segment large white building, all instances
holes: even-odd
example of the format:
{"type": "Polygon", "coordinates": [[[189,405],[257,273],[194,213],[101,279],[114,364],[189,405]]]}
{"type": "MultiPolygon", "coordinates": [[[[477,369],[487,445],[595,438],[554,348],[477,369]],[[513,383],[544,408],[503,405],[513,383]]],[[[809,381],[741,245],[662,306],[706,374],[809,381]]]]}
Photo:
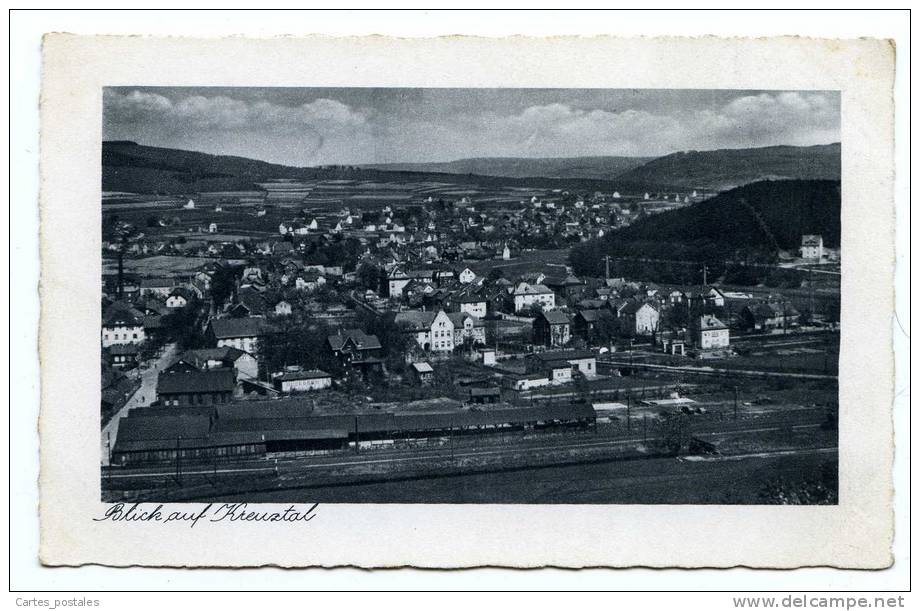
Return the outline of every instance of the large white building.
{"type": "Polygon", "coordinates": [[[395,320],[396,324],[403,326],[422,350],[438,352],[448,352],[453,350],[455,346],[455,329],[453,321],[442,309],[437,312],[406,311],[397,313],[395,320]]]}
{"type": "Polygon", "coordinates": [[[103,320],[101,332],[102,347],[106,348],[113,345],[142,344],[146,340],[142,314],[125,305],[115,304],[106,313],[103,320]]]}

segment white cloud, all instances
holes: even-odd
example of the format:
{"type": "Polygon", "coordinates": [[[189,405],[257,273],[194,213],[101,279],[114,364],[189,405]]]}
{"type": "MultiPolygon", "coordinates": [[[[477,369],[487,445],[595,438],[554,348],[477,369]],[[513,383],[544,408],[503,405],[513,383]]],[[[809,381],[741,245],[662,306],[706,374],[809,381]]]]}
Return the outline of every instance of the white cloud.
{"type": "Polygon", "coordinates": [[[203,94],[175,99],[157,93],[141,90],[106,90],[104,125],[107,138],[134,139],[150,144],[250,156],[288,164],[361,163],[392,161],[437,161],[478,156],[664,155],[678,150],[728,148],[782,144],[812,144],[839,140],[839,103],[834,95],[815,92],[773,92],[738,96],[716,105],[693,103],[612,109],[579,105],[575,100],[532,105],[513,112],[494,107],[457,112],[426,106],[424,115],[411,107],[400,107],[399,112],[354,107],[330,95],[301,104],[203,94]]]}
{"type": "Polygon", "coordinates": [[[123,93],[107,90],[104,99],[107,123],[114,125],[126,123],[154,123],[178,129],[193,128],[207,130],[249,130],[308,127],[324,132],[331,132],[359,127],[367,123],[368,117],[365,111],[356,110],[338,101],[329,99],[318,99],[300,106],[285,106],[263,101],[249,102],[222,96],[190,96],[175,102],[162,95],[138,91],[123,93]]]}

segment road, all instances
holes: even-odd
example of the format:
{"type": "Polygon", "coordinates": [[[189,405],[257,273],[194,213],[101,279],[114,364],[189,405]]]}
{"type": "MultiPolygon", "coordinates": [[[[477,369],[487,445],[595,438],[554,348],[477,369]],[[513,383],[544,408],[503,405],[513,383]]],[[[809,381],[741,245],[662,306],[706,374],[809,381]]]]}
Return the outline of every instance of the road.
{"type": "Polygon", "coordinates": [[[101,449],[102,465],[107,466],[109,462],[109,451],[114,445],[116,438],[120,419],[135,407],[149,405],[155,400],[157,375],[159,371],[166,367],[174,358],[179,350],[176,344],[172,343],[166,345],[160,357],[149,367],[140,369],[141,385],[122,407],[118,412],[114,414],[106,426],[101,431],[101,449]]]}

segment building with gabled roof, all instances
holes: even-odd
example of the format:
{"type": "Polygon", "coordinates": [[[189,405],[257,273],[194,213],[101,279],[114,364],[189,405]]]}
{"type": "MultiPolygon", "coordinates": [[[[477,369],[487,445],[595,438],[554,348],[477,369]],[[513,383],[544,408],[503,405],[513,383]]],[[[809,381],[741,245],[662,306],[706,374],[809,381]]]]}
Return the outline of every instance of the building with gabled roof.
{"type": "Polygon", "coordinates": [[[343,365],[361,368],[362,370],[378,368],[382,366],[382,346],[377,336],[372,334],[367,334],[359,329],[339,329],[336,333],[327,337],[326,343],[328,348],[332,353],[343,365]]]}
{"type": "Polygon", "coordinates": [[[553,310],[542,312],[535,317],[533,323],[533,340],[535,344],[550,347],[558,347],[566,345],[571,339],[571,319],[568,314],[558,311],[553,310]]]}
{"type": "Polygon", "coordinates": [[[233,369],[225,368],[201,371],[165,371],[158,374],[156,391],[158,400],[162,405],[179,407],[223,404],[231,402],[236,386],[236,377],[233,369]]]}
{"type": "Polygon", "coordinates": [[[101,339],[103,348],[119,344],[139,344],[144,342],[146,338],[144,324],[144,314],[124,302],[115,302],[104,312],[101,328],[101,339]]]}
{"type": "Polygon", "coordinates": [[[240,318],[226,318],[212,319],[208,324],[207,334],[216,348],[230,346],[254,355],[257,353],[259,340],[270,329],[263,318],[248,317],[240,318]]]}

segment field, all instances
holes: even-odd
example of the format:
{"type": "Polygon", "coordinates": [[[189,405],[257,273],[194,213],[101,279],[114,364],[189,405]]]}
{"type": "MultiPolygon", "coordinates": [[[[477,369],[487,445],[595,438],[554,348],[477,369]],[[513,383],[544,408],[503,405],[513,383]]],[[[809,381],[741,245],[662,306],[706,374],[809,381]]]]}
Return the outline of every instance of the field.
{"type": "MultiPolygon", "coordinates": [[[[201,257],[163,256],[153,256],[139,259],[125,258],[124,263],[125,273],[134,274],[143,277],[170,277],[176,275],[186,274],[213,260],[201,257]]],[[[117,270],[117,262],[113,259],[103,259],[102,270],[104,274],[114,274],[117,270]]]]}
{"type": "Polygon", "coordinates": [[[569,249],[556,249],[554,250],[536,250],[524,252],[519,256],[507,261],[498,259],[464,262],[478,275],[487,275],[491,269],[500,269],[504,278],[513,279],[523,274],[541,272],[547,275],[565,275],[569,249]]]}

